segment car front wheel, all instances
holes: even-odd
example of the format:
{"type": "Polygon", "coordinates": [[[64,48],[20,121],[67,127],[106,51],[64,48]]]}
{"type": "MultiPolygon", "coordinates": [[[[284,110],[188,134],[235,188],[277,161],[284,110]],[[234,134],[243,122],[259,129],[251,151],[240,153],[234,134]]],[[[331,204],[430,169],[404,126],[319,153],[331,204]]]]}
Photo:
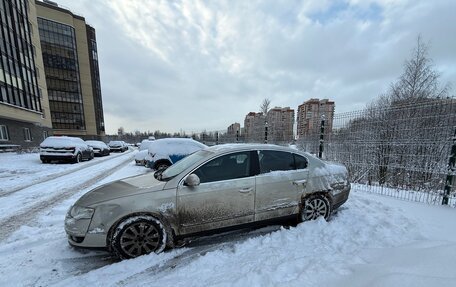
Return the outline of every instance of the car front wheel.
{"type": "Polygon", "coordinates": [[[157,164],[156,163],[155,170],[159,171],[160,170],[165,170],[171,165],[165,162],[161,162],[157,164]]]}
{"type": "Polygon", "coordinates": [[[162,223],[152,216],[135,216],[126,219],[119,224],[114,231],[111,240],[111,248],[117,256],[123,259],[135,258],[136,257],[154,252],[159,253],[163,251],[166,245],[166,232],[162,223]]]}
{"type": "Polygon", "coordinates": [[[78,163],[82,161],[82,154],[80,153],[78,153],[75,158],[74,161],[74,163],[78,163]]]}
{"type": "Polygon", "coordinates": [[[304,198],[303,204],[300,217],[301,221],[305,221],[314,220],[321,216],[328,220],[331,212],[331,208],[330,203],[327,197],[321,194],[314,194],[304,198]]]}

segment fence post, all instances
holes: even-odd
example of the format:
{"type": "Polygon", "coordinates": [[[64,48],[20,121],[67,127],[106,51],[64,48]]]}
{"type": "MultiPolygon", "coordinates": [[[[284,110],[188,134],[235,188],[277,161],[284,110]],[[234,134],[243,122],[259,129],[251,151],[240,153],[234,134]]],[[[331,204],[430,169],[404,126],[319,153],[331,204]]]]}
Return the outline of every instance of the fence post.
{"type": "Polygon", "coordinates": [[[319,146],[319,150],[318,157],[321,158],[322,158],[323,150],[324,138],[325,120],[325,115],[322,115],[321,118],[320,135],[319,146]]]}
{"type": "Polygon", "coordinates": [[[236,143],[240,142],[239,141],[239,130],[236,130],[236,143]]]}
{"type": "Polygon", "coordinates": [[[444,190],[444,195],[442,201],[442,205],[448,205],[449,201],[449,197],[451,193],[451,189],[452,189],[455,177],[456,169],[456,126],[454,127],[455,129],[454,133],[453,138],[452,137],[453,142],[450,155],[449,157],[448,168],[448,172],[446,178],[444,190]]]}
{"type": "Polygon", "coordinates": [[[264,143],[267,144],[268,142],[268,123],[269,122],[265,121],[265,126],[264,139],[264,143]]]}
{"type": "Polygon", "coordinates": [[[203,131],[202,136],[202,143],[205,144],[205,134],[203,131]]]}
{"type": "Polygon", "coordinates": [[[214,144],[218,145],[219,139],[219,134],[217,131],[215,135],[216,139],[216,143],[214,144]]]}

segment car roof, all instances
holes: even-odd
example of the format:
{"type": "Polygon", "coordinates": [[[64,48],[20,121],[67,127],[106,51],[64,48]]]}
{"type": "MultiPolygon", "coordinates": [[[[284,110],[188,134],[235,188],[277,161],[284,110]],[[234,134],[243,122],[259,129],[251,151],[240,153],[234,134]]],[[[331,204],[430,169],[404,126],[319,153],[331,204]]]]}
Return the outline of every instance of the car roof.
{"type": "Polygon", "coordinates": [[[234,151],[255,150],[276,150],[281,151],[294,152],[298,153],[301,151],[287,147],[277,145],[269,144],[223,144],[219,145],[208,147],[207,150],[212,151],[216,153],[222,153],[234,151]]]}

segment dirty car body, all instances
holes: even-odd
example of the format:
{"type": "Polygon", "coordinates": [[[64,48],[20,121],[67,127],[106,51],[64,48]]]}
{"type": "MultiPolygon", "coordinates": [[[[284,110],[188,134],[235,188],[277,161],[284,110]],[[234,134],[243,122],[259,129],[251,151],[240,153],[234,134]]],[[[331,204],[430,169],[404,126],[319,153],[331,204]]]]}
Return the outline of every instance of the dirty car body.
{"type": "Polygon", "coordinates": [[[253,224],[263,224],[271,221],[295,219],[299,221],[313,220],[320,216],[328,219],[332,211],[344,203],[348,198],[350,188],[347,171],[344,166],[327,163],[309,154],[292,149],[273,145],[255,145],[236,144],[216,146],[201,150],[185,158],[161,173],[155,178],[152,173],[128,178],[99,187],[82,196],[70,209],[65,220],[65,227],[70,245],[91,248],[106,248],[122,258],[130,258],[153,252],[159,253],[167,246],[173,247],[177,239],[204,233],[242,227],[253,224]]]}

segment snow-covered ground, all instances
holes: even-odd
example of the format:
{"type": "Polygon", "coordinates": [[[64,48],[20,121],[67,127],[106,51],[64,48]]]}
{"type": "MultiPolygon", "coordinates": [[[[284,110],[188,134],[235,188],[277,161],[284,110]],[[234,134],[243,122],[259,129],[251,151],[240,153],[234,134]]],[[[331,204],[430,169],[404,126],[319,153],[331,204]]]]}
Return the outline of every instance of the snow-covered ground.
{"type": "Polygon", "coordinates": [[[281,286],[456,286],[456,209],[405,201],[353,190],[349,200],[329,221],[319,220],[302,224],[288,229],[276,226],[255,230],[244,230],[196,239],[185,247],[120,262],[101,251],[79,251],[68,246],[63,226],[66,211],[76,199],[95,186],[119,178],[149,172],[147,168],[133,165],[133,152],[108,158],[90,166],[78,165],[42,165],[38,162],[20,165],[22,161],[34,161],[33,155],[0,155],[0,221],[2,225],[0,235],[0,286],[281,286]],[[32,186],[28,186],[30,182],[37,182],[32,186]]]}

